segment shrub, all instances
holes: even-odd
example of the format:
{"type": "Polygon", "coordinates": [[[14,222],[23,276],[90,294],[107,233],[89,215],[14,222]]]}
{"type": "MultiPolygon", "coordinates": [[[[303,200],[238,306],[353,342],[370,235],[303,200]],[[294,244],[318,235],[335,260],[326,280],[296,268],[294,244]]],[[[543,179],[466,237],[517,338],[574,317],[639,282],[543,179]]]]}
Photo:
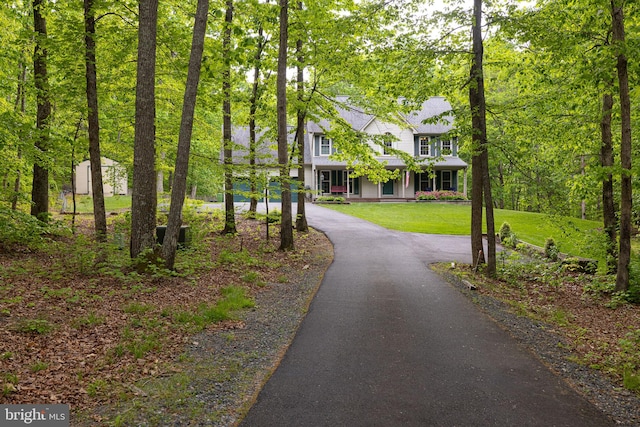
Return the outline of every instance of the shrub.
{"type": "Polygon", "coordinates": [[[577,258],[578,257],[570,257],[562,261],[562,265],[565,270],[573,272],[591,274],[595,274],[597,271],[597,262],[593,260],[577,258]]]}
{"type": "Polygon", "coordinates": [[[273,224],[277,224],[281,222],[282,218],[282,214],[280,210],[273,210],[272,212],[271,210],[267,216],[267,219],[268,223],[273,224]]]}
{"type": "Polygon", "coordinates": [[[321,196],[316,199],[316,201],[321,202],[328,202],[343,203],[345,202],[345,198],[340,196],[321,196]]]}
{"type": "Polygon", "coordinates": [[[508,247],[513,249],[517,248],[518,244],[519,244],[519,240],[516,234],[512,232],[509,236],[504,239],[503,244],[508,247]]]}
{"type": "Polygon", "coordinates": [[[416,199],[419,200],[437,200],[436,195],[431,192],[417,192],[416,195],[416,199]]]}
{"type": "Polygon", "coordinates": [[[417,191],[416,194],[416,200],[435,200],[444,201],[463,200],[467,200],[464,194],[453,191],[417,191]]]}
{"type": "Polygon", "coordinates": [[[628,301],[632,303],[640,304],[640,260],[637,256],[633,255],[629,267],[629,288],[626,293],[628,296],[628,301]]]}
{"type": "Polygon", "coordinates": [[[507,238],[511,237],[512,233],[511,227],[509,223],[507,222],[503,222],[499,230],[499,234],[500,242],[504,243],[505,242],[507,238]]]}
{"type": "Polygon", "coordinates": [[[35,247],[44,242],[43,236],[52,231],[51,225],[43,222],[28,214],[0,207],[0,224],[3,224],[0,228],[0,247],[4,246],[9,247],[15,245],[23,245],[29,247],[35,247]]]}
{"type": "Polygon", "coordinates": [[[31,334],[44,335],[48,333],[53,329],[53,325],[45,319],[36,318],[38,319],[21,319],[16,326],[16,330],[19,332],[31,334]]]}
{"type": "Polygon", "coordinates": [[[545,244],[544,250],[545,256],[553,261],[557,261],[559,257],[559,250],[553,238],[547,238],[545,244]]]}

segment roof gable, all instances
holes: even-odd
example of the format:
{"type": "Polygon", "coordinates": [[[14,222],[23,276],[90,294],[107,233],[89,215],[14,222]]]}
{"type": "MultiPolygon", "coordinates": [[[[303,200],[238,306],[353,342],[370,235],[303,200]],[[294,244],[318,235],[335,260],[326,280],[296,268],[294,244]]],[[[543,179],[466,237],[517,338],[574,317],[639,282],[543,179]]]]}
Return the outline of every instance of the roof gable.
{"type": "MultiPolygon", "coordinates": [[[[422,134],[440,134],[445,133],[451,130],[453,126],[453,121],[452,108],[449,102],[443,97],[438,96],[430,98],[423,103],[420,110],[413,111],[409,113],[399,115],[415,133],[422,134]],[[434,123],[422,123],[439,115],[441,119],[434,123]]],[[[340,96],[336,98],[337,104],[335,108],[340,118],[350,125],[353,130],[360,132],[364,132],[376,119],[375,115],[367,113],[360,108],[349,104],[349,98],[345,96],[340,96]]],[[[319,123],[309,122],[307,128],[309,132],[316,133],[321,133],[330,128],[330,122],[323,118],[319,123]]]]}

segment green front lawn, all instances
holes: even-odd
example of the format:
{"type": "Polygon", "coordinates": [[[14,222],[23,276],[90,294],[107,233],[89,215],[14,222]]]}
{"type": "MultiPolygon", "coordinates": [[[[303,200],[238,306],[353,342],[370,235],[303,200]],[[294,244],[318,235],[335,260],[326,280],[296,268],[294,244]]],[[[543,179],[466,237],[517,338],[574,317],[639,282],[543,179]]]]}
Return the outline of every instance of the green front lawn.
{"type": "MultiPolygon", "coordinates": [[[[353,203],[349,205],[327,205],[325,207],[373,222],[387,228],[402,231],[432,234],[470,235],[471,207],[466,205],[431,203],[353,203]]],[[[603,225],[599,222],[566,217],[558,217],[543,214],[495,209],[495,227],[497,233],[503,222],[508,222],[519,240],[539,246],[544,246],[546,239],[552,237],[562,252],[580,256],[601,258],[590,246],[597,246],[594,235],[603,225]]]]}

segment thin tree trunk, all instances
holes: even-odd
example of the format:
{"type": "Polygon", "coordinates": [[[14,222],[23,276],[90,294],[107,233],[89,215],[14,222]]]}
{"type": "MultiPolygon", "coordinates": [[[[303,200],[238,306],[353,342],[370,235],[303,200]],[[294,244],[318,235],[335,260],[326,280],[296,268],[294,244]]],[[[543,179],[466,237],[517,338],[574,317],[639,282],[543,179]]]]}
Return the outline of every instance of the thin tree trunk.
{"type": "Polygon", "coordinates": [[[84,0],[85,41],[86,83],[86,91],[88,110],[88,130],[93,202],[94,216],[94,224],[97,242],[107,242],[107,227],[103,188],[103,182],[101,162],[99,115],[98,102],[96,60],[95,21],[94,0],[84,0]]]}
{"type": "Polygon", "coordinates": [[[34,74],[37,102],[36,125],[37,131],[35,145],[36,156],[33,168],[32,195],[31,215],[44,221],[48,221],[49,201],[49,173],[46,165],[49,146],[49,131],[51,111],[51,105],[49,95],[49,86],[47,68],[47,54],[46,43],[47,35],[46,20],[42,12],[44,0],[33,0],[34,31],[36,35],[34,53],[34,74]]]}
{"type": "MultiPolygon", "coordinates": [[[[494,213],[494,208],[492,198],[491,184],[489,172],[487,147],[485,146],[482,156],[483,158],[483,170],[484,174],[483,179],[484,184],[483,188],[485,204],[487,235],[487,269],[486,274],[490,277],[495,277],[496,273],[496,237],[494,213]]],[[[486,128],[484,130],[485,134],[484,138],[486,142],[486,128]]]]}
{"type": "Polygon", "coordinates": [[[471,237],[473,268],[476,269],[485,262],[482,231],[484,176],[484,164],[482,156],[485,149],[486,133],[484,95],[482,68],[483,49],[481,35],[481,14],[482,0],[474,0],[474,19],[472,28],[473,36],[473,57],[470,72],[470,84],[469,95],[472,120],[472,145],[473,149],[472,160],[472,176],[471,237]]]}
{"type": "Polygon", "coordinates": [[[139,11],[138,57],[137,68],[136,101],[134,152],[131,236],[130,254],[133,259],[146,250],[155,248],[156,244],[155,232],[157,202],[155,164],[155,71],[157,23],[158,13],[158,0],[139,0],[139,11]]]}
{"type": "Polygon", "coordinates": [[[189,158],[198,85],[200,77],[201,63],[203,54],[209,4],[209,0],[198,0],[195,18],[191,52],[184,98],[175,169],[171,193],[171,202],[167,227],[163,241],[162,254],[167,269],[174,269],[178,237],[182,223],[182,210],[186,193],[189,158]]]}
{"type": "Polygon", "coordinates": [[[292,214],[290,180],[290,169],[288,151],[287,124],[287,104],[286,91],[287,75],[286,77],[287,63],[288,23],[288,0],[280,0],[280,29],[277,83],[277,114],[278,146],[278,159],[280,171],[281,200],[282,206],[281,213],[282,213],[280,233],[281,237],[280,250],[290,250],[294,248],[292,214]]]}
{"type": "Polygon", "coordinates": [[[474,55],[476,66],[477,97],[478,101],[477,109],[478,119],[477,123],[480,136],[481,155],[483,180],[483,192],[486,215],[487,239],[487,276],[492,277],[496,276],[496,238],[491,185],[489,169],[489,160],[487,140],[486,119],[486,110],[483,69],[483,45],[481,29],[482,9],[482,0],[475,0],[474,7],[475,25],[473,32],[474,55]]]}
{"type": "MultiPolygon", "coordinates": [[[[17,210],[18,198],[19,198],[21,182],[21,169],[19,164],[16,170],[16,176],[14,182],[13,193],[11,199],[11,208],[14,212],[17,210]]],[[[18,148],[17,153],[17,157],[18,161],[22,160],[22,152],[21,148],[18,148]]]]}
{"type": "MultiPolygon", "coordinates": [[[[75,151],[77,142],[80,132],[83,120],[82,115],[78,120],[73,141],[71,145],[71,183],[72,201],[73,207],[72,212],[71,225],[72,233],[75,234],[76,232],[76,217],[77,213],[76,194],[77,190],[76,185],[76,172],[75,151]]],[[[97,258],[101,261],[105,258],[102,255],[97,258]]]]}
{"type": "MultiPolygon", "coordinates": [[[[504,165],[501,163],[498,164],[499,182],[500,188],[504,189],[504,165]]],[[[498,204],[498,208],[500,209],[504,209],[505,207],[505,197],[504,190],[503,190],[499,199],[498,204]]]]}
{"type": "Polygon", "coordinates": [[[165,192],[164,187],[164,173],[162,169],[162,164],[165,158],[166,154],[167,153],[163,152],[160,155],[160,162],[161,162],[157,169],[156,178],[156,194],[161,195],[165,192]]]}
{"type": "Polygon", "coordinates": [[[613,175],[611,170],[614,162],[612,135],[612,119],[613,97],[611,93],[607,93],[603,95],[602,103],[601,132],[601,153],[600,157],[601,165],[605,171],[605,177],[602,184],[603,220],[604,229],[608,239],[607,246],[607,269],[609,273],[615,272],[617,264],[617,236],[616,227],[617,223],[613,187],[613,175]]]}
{"type": "Polygon", "coordinates": [[[264,49],[266,43],[263,36],[263,28],[261,23],[258,29],[258,44],[254,58],[255,62],[254,67],[254,79],[252,87],[252,92],[250,100],[249,131],[249,170],[250,192],[251,191],[249,212],[255,214],[257,211],[257,206],[259,198],[258,193],[259,189],[258,180],[258,176],[256,168],[256,151],[257,147],[256,122],[257,105],[261,94],[260,85],[261,62],[264,49]]]}
{"type": "Polygon", "coordinates": [[[225,25],[222,51],[224,66],[222,77],[223,81],[223,135],[224,157],[225,193],[225,225],[222,234],[236,234],[236,229],[235,214],[233,196],[233,157],[231,121],[231,65],[230,61],[233,11],[233,0],[226,0],[226,6],[225,25]]]}
{"type": "Polygon", "coordinates": [[[613,36],[613,42],[618,50],[617,59],[617,69],[620,95],[621,117],[621,129],[620,158],[622,170],[621,182],[620,241],[615,291],[626,291],[629,287],[629,269],[631,253],[631,233],[632,225],[631,221],[632,203],[632,175],[631,171],[632,161],[631,114],[627,58],[625,54],[625,34],[623,4],[623,0],[612,0],[611,5],[613,36]]]}
{"type": "MultiPolygon", "coordinates": [[[[298,190],[296,222],[296,230],[299,232],[308,232],[308,225],[306,215],[304,179],[304,165],[306,144],[305,143],[305,113],[302,108],[303,104],[304,90],[304,65],[303,42],[299,38],[296,43],[297,61],[297,114],[296,137],[298,148],[298,190]]],[[[298,9],[303,11],[303,4],[300,0],[298,3],[298,9]]]]}
{"type": "MultiPolygon", "coordinates": [[[[19,111],[24,115],[26,110],[25,97],[26,67],[22,60],[19,65],[20,71],[18,78],[18,84],[16,101],[15,106],[15,111],[19,111]]],[[[11,197],[11,208],[13,211],[17,210],[17,206],[20,192],[22,171],[21,167],[22,149],[19,145],[17,148],[17,159],[18,159],[16,171],[16,176],[14,182],[13,193],[11,197]]]]}

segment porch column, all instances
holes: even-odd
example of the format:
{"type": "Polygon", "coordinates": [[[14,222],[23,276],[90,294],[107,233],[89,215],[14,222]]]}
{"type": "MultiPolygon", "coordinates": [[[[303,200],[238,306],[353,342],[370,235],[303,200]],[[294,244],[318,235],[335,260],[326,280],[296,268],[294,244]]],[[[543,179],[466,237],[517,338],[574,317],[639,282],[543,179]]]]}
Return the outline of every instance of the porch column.
{"type": "Polygon", "coordinates": [[[380,181],[377,185],[378,189],[377,187],[378,193],[378,198],[380,199],[382,197],[381,194],[381,185],[380,181]]]}
{"type": "Polygon", "coordinates": [[[464,181],[463,189],[463,193],[466,198],[467,194],[467,168],[464,168],[464,177],[463,181],[464,181]]]}
{"type": "Polygon", "coordinates": [[[436,179],[436,175],[435,172],[432,178],[432,191],[437,191],[436,184],[437,183],[436,179]]]}
{"type": "Polygon", "coordinates": [[[402,198],[406,198],[406,192],[405,194],[407,175],[408,171],[405,169],[401,177],[402,196],[402,198]]]}
{"type": "Polygon", "coordinates": [[[318,193],[317,178],[317,170],[314,164],[312,167],[312,172],[311,183],[310,188],[311,186],[311,197],[313,201],[316,197],[318,193]]]}
{"type": "Polygon", "coordinates": [[[346,198],[348,199],[350,196],[350,183],[349,179],[350,173],[349,169],[346,169],[346,198]]]}

